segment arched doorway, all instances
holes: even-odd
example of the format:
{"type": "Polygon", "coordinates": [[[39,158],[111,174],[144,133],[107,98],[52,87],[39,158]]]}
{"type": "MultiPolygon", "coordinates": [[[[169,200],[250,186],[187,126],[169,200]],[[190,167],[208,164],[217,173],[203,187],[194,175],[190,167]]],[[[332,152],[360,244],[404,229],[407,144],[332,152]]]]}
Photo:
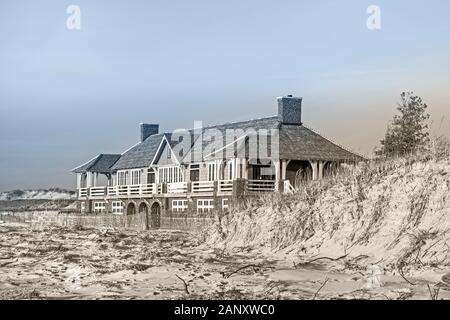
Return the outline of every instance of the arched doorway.
{"type": "Polygon", "coordinates": [[[132,202],[130,202],[127,207],[127,215],[135,215],[136,213],[136,207],[134,203],[132,202]]]}
{"type": "Polygon", "coordinates": [[[154,228],[158,228],[160,227],[160,223],[161,207],[159,203],[158,202],[154,202],[151,207],[151,227],[154,228]]]}
{"type": "Polygon", "coordinates": [[[286,179],[290,181],[291,185],[296,188],[297,188],[303,183],[312,179],[313,173],[312,167],[309,161],[291,160],[288,164],[286,168],[286,179]]]}
{"type": "Polygon", "coordinates": [[[139,206],[139,214],[141,218],[142,216],[143,222],[143,226],[144,230],[148,230],[149,228],[148,210],[146,203],[142,202],[139,206]]]}

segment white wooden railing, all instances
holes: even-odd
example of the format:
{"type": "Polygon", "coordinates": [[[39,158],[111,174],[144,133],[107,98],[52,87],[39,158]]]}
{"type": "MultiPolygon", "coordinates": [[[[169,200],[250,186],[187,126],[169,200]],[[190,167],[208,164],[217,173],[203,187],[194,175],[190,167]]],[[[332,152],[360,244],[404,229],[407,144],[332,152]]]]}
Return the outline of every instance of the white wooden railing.
{"type": "Polygon", "coordinates": [[[167,193],[187,193],[188,188],[187,186],[187,182],[176,182],[172,183],[168,183],[167,186],[167,193]]]}
{"type": "Polygon", "coordinates": [[[233,190],[233,181],[231,180],[221,180],[219,181],[218,182],[218,192],[222,193],[227,192],[232,192],[233,190]]]}
{"type": "MultiPolygon", "coordinates": [[[[78,195],[80,198],[95,197],[123,197],[142,196],[156,194],[162,194],[162,184],[152,183],[154,184],[136,185],[123,185],[103,187],[82,188],[78,189],[78,195]]],[[[215,181],[196,181],[191,183],[191,193],[197,194],[206,193],[213,193],[215,190],[215,181]]],[[[177,182],[175,183],[167,183],[167,194],[175,194],[188,193],[188,182],[177,182]]],[[[248,186],[250,190],[256,189],[259,191],[268,191],[274,189],[274,181],[257,181],[249,182],[248,186]]],[[[217,182],[217,193],[231,193],[233,190],[233,180],[221,180],[217,182]]]]}
{"type": "Polygon", "coordinates": [[[214,192],[214,181],[194,181],[196,182],[192,182],[192,193],[199,193],[214,192]]]}
{"type": "Polygon", "coordinates": [[[275,181],[273,180],[248,180],[247,185],[247,190],[257,192],[271,192],[275,191],[275,181]]]}
{"type": "Polygon", "coordinates": [[[89,195],[92,197],[101,197],[106,195],[106,187],[93,187],[89,189],[89,195]]]}
{"type": "Polygon", "coordinates": [[[118,194],[118,190],[117,186],[112,186],[107,188],[107,192],[108,196],[117,196],[118,194]]]}
{"type": "Polygon", "coordinates": [[[115,196],[133,196],[148,195],[156,193],[158,189],[156,185],[157,184],[147,184],[143,185],[123,185],[108,187],[107,191],[108,191],[107,195],[112,197],[115,196]]]}
{"type": "Polygon", "coordinates": [[[80,198],[87,197],[88,193],[88,188],[80,188],[79,191],[79,196],[80,198]]]}
{"type": "Polygon", "coordinates": [[[144,195],[154,194],[157,193],[157,187],[155,183],[151,184],[149,184],[143,185],[141,187],[141,194],[144,195]]]}
{"type": "Polygon", "coordinates": [[[283,187],[284,193],[288,193],[291,194],[295,192],[295,189],[291,184],[289,180],[285,180],[284,183],[284,189],[283,187]]]}

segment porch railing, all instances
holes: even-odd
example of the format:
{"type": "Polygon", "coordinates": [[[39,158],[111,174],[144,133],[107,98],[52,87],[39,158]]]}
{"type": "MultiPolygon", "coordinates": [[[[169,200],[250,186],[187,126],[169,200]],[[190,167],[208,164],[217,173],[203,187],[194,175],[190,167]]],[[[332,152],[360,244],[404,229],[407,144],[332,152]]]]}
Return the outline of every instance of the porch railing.
{"type": "Polygon", "coordinates": [[[101,197],[106,195],[106,187],[91,187],[90,190],[89,195],[92,197],[101,197]]]}
{"type": "Polygon", "coordinates": [[[231,180],[221,180],[219,181],[218,182],[218,192],[222,193],[227,192],[232,192],[233,190],[233,181],[231,180]]]}
{"type": "Polygon", "coordinates": [[[80,188],[79,191],[79,197],[82,198],[89,196],[88,195],[88,188],[80,188]]]}
{"type": "MultiPolygon", "coordinates": [[[[234,185],[234,181],[230,180],[220,180],[218,181],[205,181],[185,182],[167,183],[167,187],[165,190],[162,184],[128,185],[124,185],[104,187],[100,187],[82,188],[78,189],[78,195],[80,198],[97,197],[131,197],[150,196],[154,194],[162,194],[163,192],[169,194],[176,194],[189,193],[194,194],[213,193],[216,191],[219,193],[224,194],[233,192],[234,185]],[[189,183],[191,187],[189,189],[189,183]]],[[[272,192],[277,191],[275,180],[246,180],[246,190],[250,192],[272,192]]],[[[283,188],[285,192],[292,192],[293,188],[287,180],[284,184],[283,188]]]]}
{"type": "Polygon", "coordinates": [[[133,196],[148,195],[157,193],[158,187],[154,184],[147,184],[143,185],[123,185],[108,187],[107,191],[108,191],[107,195],[110,196],[133,196]]]}
{"type": "Polygon", "coordinates": [[[214,192],[214,181],[194,181],[196,182],[192,182],[192,193],[201,193],[214,192]]]}
{"type": "Polygon", "coordinates": [[[295,188],[292,185],[289,180],[285,180],[284,182],[284,186],[283,187],[284,193],[288,193],[291,194],[295,192],[295,188]]]}
{"type": "Polygon", "coordinates": [[[248,180],[247,185],[247,189],[248,191],[257,192],[271,192],[275,191],[275,181],[273,180],[248,180]]]}
{"type": "Polygon", "coordinates": [[[188,187],[187,182],[176,182],[174,183],[168,183],[167,186],[167,193],[187,193],[188,187]]]}
{"type": "Polygon", "coordinates": [[[151,184],[149,184],[143,185],[141,187],[141,194],[144,195],[154,194],[157,193],[157,187],[155,183],[151,184]]]}

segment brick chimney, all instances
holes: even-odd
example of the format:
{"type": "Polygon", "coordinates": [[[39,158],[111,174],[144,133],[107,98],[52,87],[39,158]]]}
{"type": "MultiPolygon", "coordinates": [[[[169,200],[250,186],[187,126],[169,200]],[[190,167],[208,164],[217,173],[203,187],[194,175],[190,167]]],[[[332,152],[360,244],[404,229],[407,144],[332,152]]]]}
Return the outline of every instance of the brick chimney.
{"type": "Polygon", "coordinates": [[[142,142],[146,140],[147,138],[151,136],[159,133],[159,124],[149,124],[141,123],[140,126],[140,141],[142,142]]]}
{"type": "Polygon", "coordinates": [[[302,98],[298,97],[293,97],[291,94],[286,96],[280,97],[277,98],[278,104],[278,117],[279,121],[283,124],[298,125],[302,124],[301,118],[301,114],[302,98]]]}

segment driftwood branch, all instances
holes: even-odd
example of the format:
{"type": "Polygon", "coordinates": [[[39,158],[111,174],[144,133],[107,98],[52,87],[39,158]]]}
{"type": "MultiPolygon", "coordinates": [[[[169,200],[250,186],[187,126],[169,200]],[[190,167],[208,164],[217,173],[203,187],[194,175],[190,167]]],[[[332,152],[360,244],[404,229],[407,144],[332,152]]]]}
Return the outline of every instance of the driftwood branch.
{"type": "Polygon", "coordinates": [[[296,264],[295,263],[295,262],[293,263],[295,268],[299,266],[304,265],[310,264],[317,261],[322,260],[324,260],[337,261],[345,258],[349,255],[347,254],[344,255],[337,258],[325,257],[321,257],[315,258],[311,260],[304,262],[300,262],[296,264]]]}
{"type": "Polygon", "coordinates": [[[187,285],[186,281],[176,274],[175,275],[176,277],[182,281],[184,285],[184,289],[187,294],[189,295],[190,293],[188,289],[188,283],[187,285]]]}
{"type": "Polygon", "coordinates": [[[232,273],[226,274],[225,272],[221,272],[223,278],[227,278],[231,277],[231,275],[238,273],[238,272],[247,268],[253,268],[256,273],[256,269],[260,267],[258,265],[250,264],[239,268],[234,271],[230,272],[232,273]]]}
{"type": "Polygon", "coordinates": [[[402,278],[409,284],[413,286],[417,285],[414,283],[413,283],[406,278],[401,267],[399,268],[398,269],[399,273],[402,278]]]}
{"type": "Polygon", "coordinates": [[[317,296],[319,293],[329,280],[329,278],[326,278],[320,287],[315,293],[312,299],[313,300],[315,300],[317,296]]]}

